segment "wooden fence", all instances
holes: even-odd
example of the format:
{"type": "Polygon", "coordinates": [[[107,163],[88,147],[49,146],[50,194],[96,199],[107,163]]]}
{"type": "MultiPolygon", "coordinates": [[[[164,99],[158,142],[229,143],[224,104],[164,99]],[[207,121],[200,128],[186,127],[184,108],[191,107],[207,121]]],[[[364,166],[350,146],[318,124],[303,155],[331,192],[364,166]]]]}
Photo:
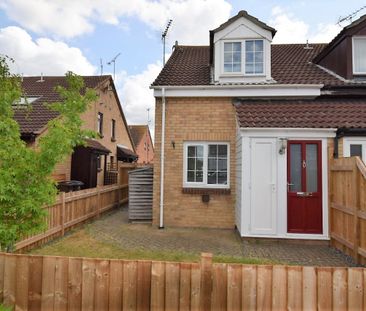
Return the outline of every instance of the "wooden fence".
{"type": "Polygon", "coordinates": [[[169,262],[112,260],[77,258],[0,254],[0,301],[9,306],[16,306],[16,310],[38,310],[42,311],[65,310],[109,311],[122,310],[279,310],[366,310],[366,270],[362,268],[322,268],[318,267],[218,264],[212,264],[211,254],[203,254],[201,263],[175,263],[169,262]]]}
{"type": "Polygon", "coordinates": [[[79,224],[99,215],[104,212],[118,205],[128,201],[128,184],[122,185],[111,185],[105,186],[73,192],[59,194],[55,204],[54,205],[45,207],[48,213],[47,218],[47,228],[45,232],[32,236],[26,237],[16,244],[16,251],[23,251],[31,248],[45,243],[59,236],[63,236],[66,231],[79,224]]]}
{"type": "Polygon", "coordinates": [[[364,163],[357,157],[351,157],[332,160],[330,167],[329,179],[330,183],[330,193],[329,197],[330,205],[330,230],[331,242],[333,246],[341,250],[354,258],[358,263],[366,265],[366,168],[364,163]]]}

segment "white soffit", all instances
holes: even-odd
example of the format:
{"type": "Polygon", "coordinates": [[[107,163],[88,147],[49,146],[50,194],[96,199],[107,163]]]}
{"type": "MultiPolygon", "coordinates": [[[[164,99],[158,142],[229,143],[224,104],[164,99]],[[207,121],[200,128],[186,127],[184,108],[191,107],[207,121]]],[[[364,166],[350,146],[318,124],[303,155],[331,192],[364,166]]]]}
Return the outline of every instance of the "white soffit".
{"type": "Polygon", "coordinates": [[[154,86],[150,87],[154,90],[154,97],[162,97],[162,89],[165,88],[165,97],[230,97],[259,98],[302,97],[306,97],[313,98],[321,95],[322,84],[313,84],[309,85],[223,85],[201,86],[154,86]]]}

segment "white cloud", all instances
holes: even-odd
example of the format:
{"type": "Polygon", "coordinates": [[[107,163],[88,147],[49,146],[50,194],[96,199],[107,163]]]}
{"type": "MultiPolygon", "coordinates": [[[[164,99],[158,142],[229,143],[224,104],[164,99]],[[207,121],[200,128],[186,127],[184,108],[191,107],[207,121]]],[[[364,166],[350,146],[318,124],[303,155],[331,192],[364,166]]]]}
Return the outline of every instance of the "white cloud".
{"type": "Polygon", "coordinates": [[[213,28],[226,21],[230,17],[231,5],[225,0],[163,0],[159,1],[137,0],[103,0],[79,0],[75,1],[65,0],[0,0],[0,6],[10,18],[18,23],[23,27],[42,35],[46,34],[52,36],[69,38],[93,31],[95,22],[117,25],[122,24],[125,28],[124,17],[136,17],[153,29],[157,31],[163,30],[169,18],[174,19],[170,35],[173,40],[178,40],[187,44],[208,42],[208,30],[213,28]]]}
{"type": "Polygon", "coordinates": [[[287,11],[282,8],[277,6],[272,9],[272,17],[269,24],[277,30],[276,36],[274,38],[273,43],[303,43],[308,40],[312,43],[327,43],[336,36],[341,29],[338,25],[330,24],[318,24],[315,30],[311,32],[311,29],[309,25],[300,19],[296,17],[290,12],[287,11]]]}
{"type": "Polygon", "coordinates": [[[153,90],[149,89],[149,87],[161,70],[161,61],[153,64],[149,64],[145,70],[142,73],[130,76],[123,72],[116,76],[116,80],[115,82],[117,86],[120,99],[122,103],[123,109],[129,124],[147,124],[147,109],[150,108],[150,128],[153,137],[154,133],[155,100],[153,94],[153,90]]]}
{"type": "Polygon", "coordinates": [[[65,42],[56,41],[46,38],[40,38],[35,40],[24,30],[18,27],[11,26],[0,29],[0,53],[8,56],[14,59],[15,63],[11,65],[11,71],[18,74],[31,75],[40,75],[41,71],[45,75],[62,75],[70,70],[78,74],[89,75],[95,73],[96,69],[86,58],[78,48],[68,46],[65,42]]]}

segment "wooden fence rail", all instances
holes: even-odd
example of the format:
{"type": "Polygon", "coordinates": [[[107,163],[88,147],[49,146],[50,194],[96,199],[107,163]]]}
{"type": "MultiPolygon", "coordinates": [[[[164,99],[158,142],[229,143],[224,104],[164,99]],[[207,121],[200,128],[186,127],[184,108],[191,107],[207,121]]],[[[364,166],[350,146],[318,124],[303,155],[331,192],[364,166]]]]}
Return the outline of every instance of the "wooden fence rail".
{"type": "Polygon", "coordinates": [[[330,200],[330,230],[331,242],[333,246],[341,250],[354,258],[359,263],[366,265],[366,169],[365,165],[360,158],[356,157],[336,159],[331,162],[329,175],[330,185],[329,202],[330,200]]]}
{"type": "Polygon", "coordinates": [[[64,310],[110,311],[123,310],[281,310],[366,310],[366,270],[362,268],[336,268],[266,265],[213,264],[211,255],[205,253],[201,259],[201,263],[182,263],[147,261],[135,261],[39,256],[8,254],[0,254],[0,301],[9,306],[16,306],[16,310],[39,310],[43,311],[64,310]]]}
{"type": "Polygon", "coordinates": [[[45,243],[57,237],[62,236],[69,230],[76,225],[86,221],[94,217],[98,216],[102,213],[118,205],[128,201],[128,184],[123,185],[112,185],[66,193],[61,193],[58,197],[54,205],[45,207],[47,210],[47,227],[46,231],[36,235],[26,237],[16,244],[16,251],[22,251],[27,250],[31,248],[45,243]]]}

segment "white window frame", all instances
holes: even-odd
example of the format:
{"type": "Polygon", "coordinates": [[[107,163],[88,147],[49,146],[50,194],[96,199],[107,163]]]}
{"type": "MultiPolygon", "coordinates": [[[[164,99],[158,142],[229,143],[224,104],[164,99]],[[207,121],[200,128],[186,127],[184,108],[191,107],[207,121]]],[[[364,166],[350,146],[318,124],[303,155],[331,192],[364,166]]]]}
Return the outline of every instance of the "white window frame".
{"type": "Polygon", "coordinates": [[[228,142],[212,141],[188,141],[183,143],[183,188],[199,188],[220,189],[230,189],[230,145],[228,142]],[[207,181],[208,154],[208,145],[227,145],[227,184],[208,184],[207,181]],[[187,182],[187,161],[188,147],[191,146],[203,146],[203,182],[187,182]]]}
{"type": "Polygon", "coordinates": [[[222,60],[221,58],[222,62],[221,70],[223,75],[228,76],[242,76],[244,73],[244,69],[243,71],[244,66],[243,61],[243,40],[223,40],[222,47],[221,46],[222,60]],[[225,43],[241,43],[241,68],[240,72],[225,72],[224,64],[225,64],[224,58],[225,56],[225,43]]]}
{"type": "Polygon", "coordinates": [[[230,77],[231,76],[247,76],[252,77],[261,76],[265,76],[266,72],[266,43],[264,39],[252,38],[247,38],[249,39],[241,40],[233,40],[235,39],[228,40],[224,40],[222,41],[221,52],[222,56],[221,57],[221,70],[222,76],[230,77]],[[248,74],[245,72],[246,60],[246,42],[248,41],[262,41],[263,43],[263,71],[262,73],[258,73],[248,74]],[[225,44],[226,43],[236,43],[238,42],[242,43],[241,44],[241,71],[239,72],[225,72],[224,66],[225,44]]]}
{"type": "Polygon", "coordinates": [[[356,75],[366,75],[366,71],[362,72],[356,72],[355,65],[355,41],[360,40],[366,40],[366,36],[356,36],[352,37],[352,60],[353,74],[356,75]]]}
{"type": "Polygon", "coordinates": [[[265,68],[266,64],[265,41],[264,39],[246,39],[248,40],[244,40],[244,49],[243,58],[244,62],[243,63],[244,71],[244,75],[247,76],[264,76],[266,71],[265,68]],[[260,73],[246,73],[245,69],[246,65],[246,42],[249,41],[262,41],[263,43],[263,71],[260,73]]]}
{"type": "Polygon", "coordinates": [[[362,159],[366,164],[366,137],[344,137],[343,146],[343,153],[344,157],[350,157],[350,145],[362,145],[362,159]]]}

